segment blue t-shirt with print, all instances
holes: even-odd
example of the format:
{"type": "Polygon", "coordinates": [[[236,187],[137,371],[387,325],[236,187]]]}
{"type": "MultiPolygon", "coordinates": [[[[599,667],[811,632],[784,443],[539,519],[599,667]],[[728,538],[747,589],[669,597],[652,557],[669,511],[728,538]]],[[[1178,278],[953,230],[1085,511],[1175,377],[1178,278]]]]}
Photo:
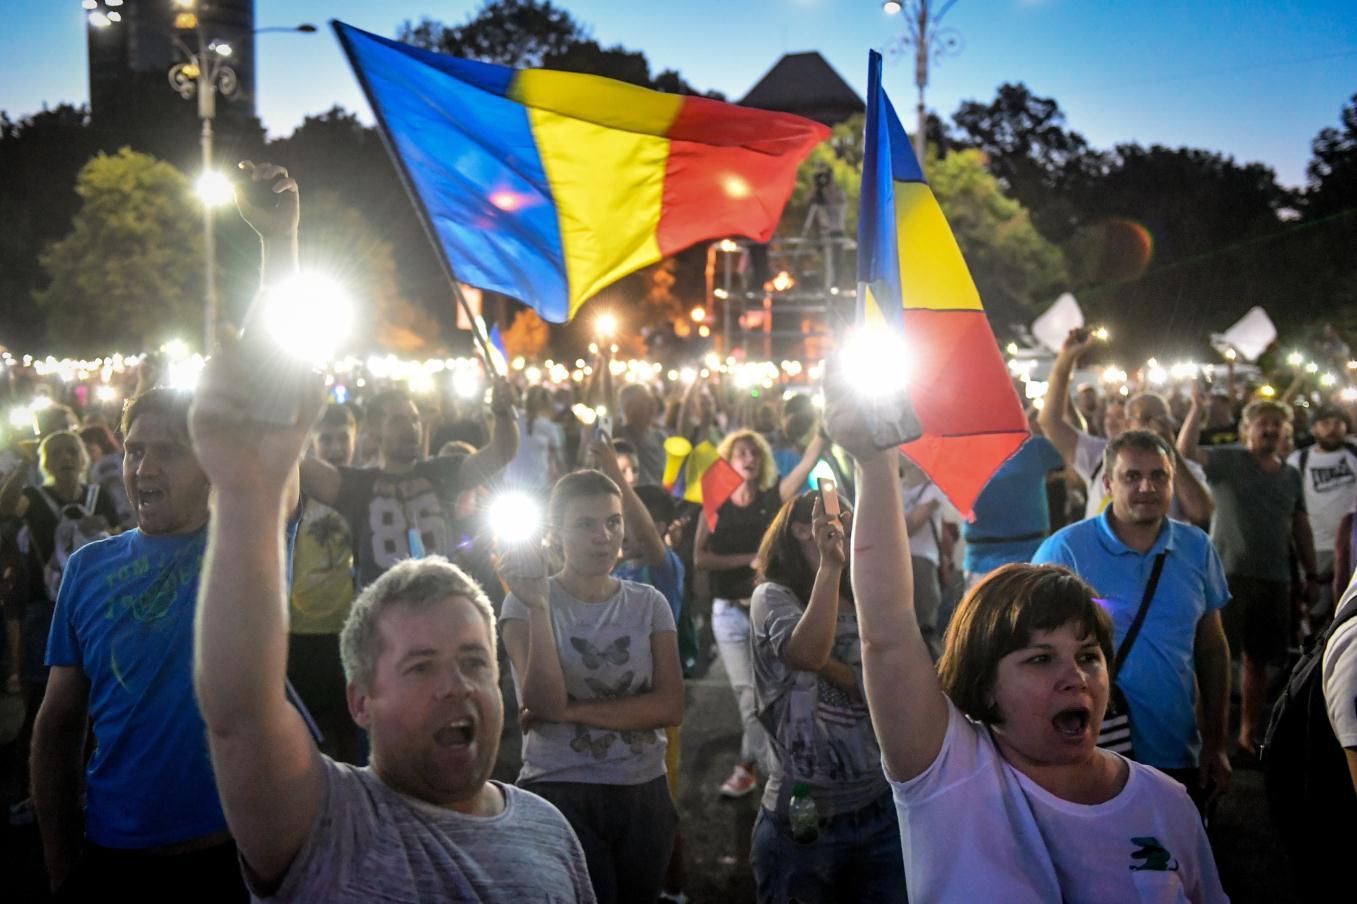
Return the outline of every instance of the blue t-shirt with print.
{"type": "Polygon", "coordinates": [[[187,535],[153,536],[134,530],[83,547],[70,557],[59,594],[46,656],[49,666],[78,666],[90,681],[89,710],[98,744],[87,766],[87,836],[92,843],[115,848],[147,848],[184,841],[224,830],[226,825],[213,778],[204,724],[195,699],[192,677],[194,611],[207,534],[206,527],[187,535]]]}
{"type": "Polygon", "coordinates": [[[974,505],[974,520],[963,525],[962,534],[966,544],[963,568],[969,574],[987,574],[1005,564],[1028,561],[1051,529],[1045,479],[1048,472],[1062,467],[1064,462],[1055,446],[1046,437],[1032,436],[995,472],[982,490],[974,505]]]}
{"type": "Polygon", "coordinates": [[[1156,557],[1165,551],[1164,567],[1140,632],[1116,679],[1132,712],[1132,740],[1137,760],[1161,769],[1187,768],[1198,765],[1200,746],[1196,712],[1195,636],[1199,619],[1224,606],[1230,598],[1224,567],[1206,533],[1191,525],[1166,518],[1155,544],[1143,554],[1125,545],[1113,532],[1110,507],[1098,516],[1065,527],[1043,543],[1032,563],[1065,565],[1093,587],[1114,621],[1114,649],[1121,644],[1138,610],[1156,557]]]}

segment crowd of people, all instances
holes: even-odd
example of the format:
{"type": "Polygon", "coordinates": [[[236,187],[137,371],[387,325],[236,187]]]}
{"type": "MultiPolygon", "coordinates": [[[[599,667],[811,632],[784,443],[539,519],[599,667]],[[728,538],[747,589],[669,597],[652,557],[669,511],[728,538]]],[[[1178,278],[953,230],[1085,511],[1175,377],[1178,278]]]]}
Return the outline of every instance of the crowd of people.
{"type": "MultiPolygon", "coordinates": [[[[1277,682],[1297,659],[1313,665],[1319,702],[1301,724],[1346,757],[1337,785],[1295,760],[1284,767],[1334,819],[1315,832],[1280,823],[1298,895],[1336,882],[1357,804],[1357,634],[1351,579],[1357,450],[1345,442],[1353,414],[1340,395],[1307,398],[1302,379],[1280,397],[1228,383],[1106,393],[1069,383],[1097,339],[1076,329],[1057,357],[1029,439],[984,487],[970,520],[897,448],[879,448],[852,387],[840,381],[756,396],[711,374],[676,383],[611,385],[606,346],[578,388],[492,376],[484,396],[437,403],[378,381],[342,402],[317,379],[288,382],[301,417],[286,425],[260,415],[242,338],[216,350],[192,392],[162,387],[150,362],[116,422],[95,398],[9,367],[10,391],[51,396],[0,470],[6,693],[21,694],[27,722],[6,755],[31,795],[8,809],[12,825],[37,820],[51,895],[72,902],[118,890],[146,900],[684,901],[684,826],[676,806],[686,677],[718,659],[740,713],[738,753],[713,796],[759,795],[750,862],[759,901],[1225,901],[1207,827],[1238,766],[1256,766],[1277,682]],[[676,449],[705,450],[734,476],[718,506],[675,497],[676,449]],[[523,742],[516,782],[492,781],[507,711],[523,742]],[[492,514],[507,496],[522,500],[508,530],[492,514]],[[1239,661],[1240,714],[1231,718],[1232,661],[1239,661]]],[[[265,164],[249,170],[281,203],[240,208],[264,242],[265,284],[295,264],[299,195],[285,171],[265,164]]]]}

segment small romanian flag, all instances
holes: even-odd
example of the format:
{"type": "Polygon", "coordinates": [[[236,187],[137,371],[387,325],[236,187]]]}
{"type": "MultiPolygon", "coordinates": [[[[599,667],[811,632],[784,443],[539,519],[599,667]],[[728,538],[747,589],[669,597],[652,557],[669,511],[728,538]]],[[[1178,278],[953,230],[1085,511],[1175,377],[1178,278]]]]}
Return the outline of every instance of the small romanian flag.
{"type": "Polygon", "coordinates": [[[1028,439],[1029,426],[964,259],[895,112],[881,85],[881,55],[871,52],[859,230],[858,318],[867,328],[898,330],[913,354],[909,399],[923,433],[919,438],[900,446],[964,515],[969,516],[978,495],[993,473],[1028,439]]]}
{"type": "Polygon", "coordinates": [[[651,91],[603,77],[558,71],[520,70],[438,54],[377,36],[336,21],[332,24],[373,109],[391,151],[448,267],[464,282],[519,298],[551,322],[567,321],[585,301],[621,277],[702,240],[737,234],[762,242],[770,239],[794,185],[797,166],[829,132],[826,127],[793,115],[749,109],[704,98],[651,91]]]}

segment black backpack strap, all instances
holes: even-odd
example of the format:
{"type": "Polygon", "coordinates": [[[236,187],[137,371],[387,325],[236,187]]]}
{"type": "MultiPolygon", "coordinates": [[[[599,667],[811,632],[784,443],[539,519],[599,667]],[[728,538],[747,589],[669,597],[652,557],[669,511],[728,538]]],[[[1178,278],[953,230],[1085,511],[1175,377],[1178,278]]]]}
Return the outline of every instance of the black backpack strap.
{"type": "Polygon", "coordinates": [[[1168,552],[1164,550],[1157,555],[1137,613],[1122,643],[1116,652],[1111,672],[1111,677],[1114,682],[1118,674],[1139,634],[1158,584],[1168,552]]]}

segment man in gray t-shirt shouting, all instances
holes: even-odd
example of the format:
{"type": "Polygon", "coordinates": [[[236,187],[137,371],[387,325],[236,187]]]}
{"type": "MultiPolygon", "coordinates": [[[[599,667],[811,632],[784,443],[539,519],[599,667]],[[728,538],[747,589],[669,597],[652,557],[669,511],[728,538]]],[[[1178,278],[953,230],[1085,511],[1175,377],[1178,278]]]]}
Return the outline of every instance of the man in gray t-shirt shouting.
{"type": "Polygon", "coordinates": [[[1197,432],[1205,402],[1199,389],[1178,438],[1179,453],[1202,464],[1217,504],[1210,536],[1227,574],[1231,598],[1222,615],[1231,649],[1243,652],[1242,706],[1238,746],[1246,752],[1254,752],[1258,731],[1262,730],[1266,688],[1266,666],[1283,660],[1290,636],[1290,555],[1293,544],[1305,576],[1307,597],[1313,604],[1318,594],[1315,551],[1299,473],[1278,456],[1284,425],[1291,419],[1289,405],[1261,398],[1244,407],[1240,430],[1242,447],[1198,448],[1197,432]]]}
{"type": "MultiPolygon", "coordinates": [[[[287,634],[282,533],[285,492],[296,485],[299,458],[320,405],[321,387],[270,379],[268,391],[297,397],[302,415],[293,426],[276,426],[254,417],[256,406],[239,349],[228,347],[215,354],[203,374],[189,422],[196,455],[215,491],[195,624],[195,683],[220,798],[254,896],[274,900],[339,902],[400,901],[594,902],[582,849],[571,827],[554,807],[531,793],[490,781],[503,723],[493,612],[481,588],[441,557],[407,561],[390,568],[356,599],[340,638],[350,712],[371,738],[371,767],[361,769],[336,763],[318,752],[300,715],[281,693],[286,672],[287,634]]],[[[256,167],[255,177],[267,176],[280,206],[248,217],[265,234],[296,232],[296,185],[275,167],[256,167]]]]}

